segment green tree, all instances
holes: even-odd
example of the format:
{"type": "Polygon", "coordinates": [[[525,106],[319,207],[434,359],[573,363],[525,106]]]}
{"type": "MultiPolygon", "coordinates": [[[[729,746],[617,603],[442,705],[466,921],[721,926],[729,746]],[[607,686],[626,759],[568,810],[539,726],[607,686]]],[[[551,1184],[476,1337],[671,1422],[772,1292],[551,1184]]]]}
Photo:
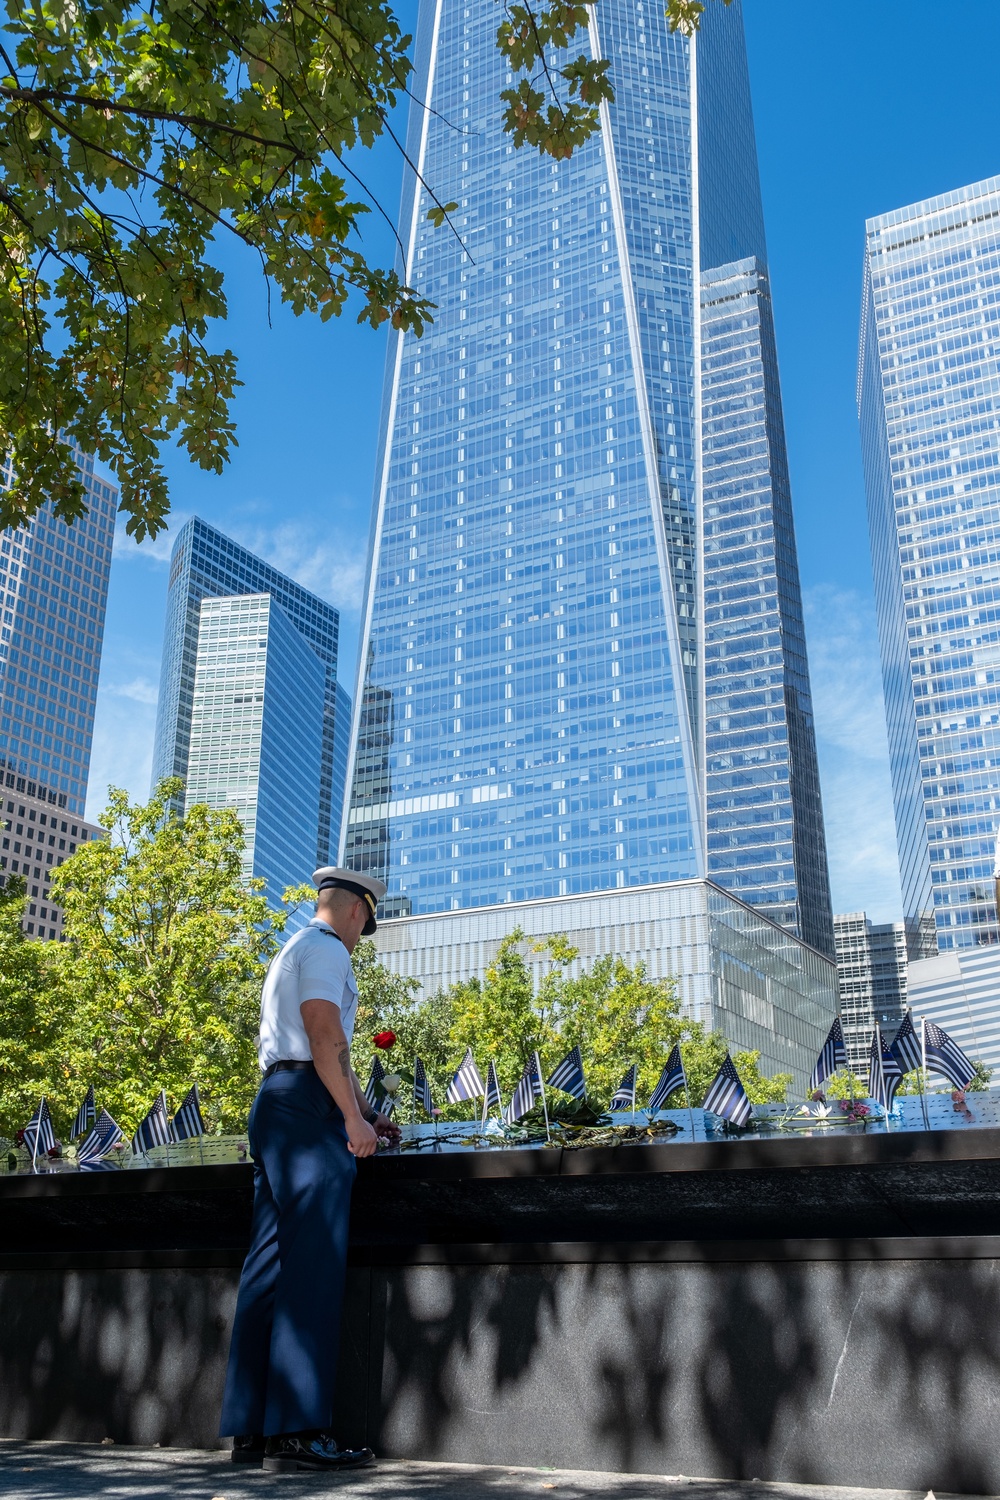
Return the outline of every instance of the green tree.
{"type": "Polygon", "coordinates": [[[66,1123],[88,1084],[125,1129],[133,1128],[162,1087],[174,1107],[193,1082],[200,1084],[207,1122],[222,1129],[242,1129],[259,1080],[255,1048],[261,981],[285,917],[269,910],[260,881],[243,879],[243,831],[236,812],[197,805],[180,818],[169,807],[183,787],[178,780],[164,780],[148,804],[131,804],[125,792],[113,788],[102,820],[111,837],[85,843],[60,867],[53,881],[53,899],[64,908],[64,943],[52,946],[64,1016],[55,1052],[49,1063],[54,1110],[66,1123]]]}
{"type": "Polygon", "coordinates": [[[27,939],[21,927],[26,901],[26,884],[20,876],[9,876],[0,891],[0,1134],[12,1138],[29,1119],[42,1093],[50,1093],[50,1073],[61,1020],[51,970],[45,961],[45,944],[27,939]]]}
{"type": "MultiPolygon", "coordinates": [[[[630,965],[617,956],[599,959],[585,972],[572,978],[568,972],[580,953],[560,934],[532,944],[518,928],[505,937],[484,975],[457,984],[425,1001],[401,989],[408,982],[391,975],[363,981],[369,961],[377,975],[374,951],[357,966],[360,990],[368,989],[371,1008],[364,1008],[365,1027],[356,1028],[356,1039],[388,1026],[401,1037],[394,1061],[408,1069],[416,1052],[426,1064],[436,1102],[442,1102],[447,1081],[470,1045],[482,1071],[493,1058],[503,1091],[511,1093],[529,1055],[537,1047],[546,1073],[573,1045],[580,1045],[592,1108],[603,1109],[631,1063],[638,1063],[637,1101],[647,1099],[674,1043],[680,1040],[694,1105],[698,1105],[729,1048],[724,1036],[683,1015],[674,983],[649,981],[643,964],[630,965]],[[545,969],[536,987],[529,956],[541,957],[545,969]]],[[[734,1062],[752,1102],[783,1101],[792,1080],[788,1073],[769,1078],[760,1073],[758,1052],[735,1052],[734,1062]]],[[[447,1107],[445,1117],[468,1118],[468,1104],[447,1107]]],[[[568,1107],[567,1096],[555,1093],[551,1105],[561,1112],[568,1107]]],[[[685,1107],[683,1093],[670,1100],[673,1107],[685,1107]]]]}
{"type": "MultiPolygon", "coordinates": [[[[85,495],[65,437],[114,467],[129,531],[139,540],[163,527],[170,502],[159,454],[164,443],[177,442],[202,468],[219,473],[236,441],[229,407],[238,382],[234,354],[210,345],[210,327],[227,313],[223,273],[213,258],[213,242],[226,238],[245,248],[293,311],[338,315],[354,293],[360,321],[420,331],[433,309],[393,272],[369,264],[358,236],[368,194],[344,154],[392,132],[390,113],[409,86],[409,42],[387,0],[224,0],[170,0],[156,7],[113,0],[5,0],[0,61],[0,451],[14,456],[15,481],[0,497],[0,529],[30,518],[47,498],[68,523],[85,512],[85,495]]],[[[612,98],[607,62],[591,60],[586,49],[557,67],[551,49],[572,46],[587,26],[589,6],[571,0],[506,5],[497,44],[518,78],[504,94],[504,124],[516,142],[564,157],[598,128],[600,102],[612,98]]],[[[690,33],[700,20],[701,0],[667,0],[671,26],[690,33]]],[[[457,204],[442,204],[426,182],[430,218],[442,226],[457,204]]]]}

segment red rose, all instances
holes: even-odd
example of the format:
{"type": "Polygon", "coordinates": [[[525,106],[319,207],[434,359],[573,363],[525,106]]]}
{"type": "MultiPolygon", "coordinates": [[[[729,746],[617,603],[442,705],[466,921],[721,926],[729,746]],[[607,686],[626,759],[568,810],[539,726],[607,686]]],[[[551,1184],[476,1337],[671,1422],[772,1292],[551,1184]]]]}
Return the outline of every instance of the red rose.
{"type": "Polygon", "coordinates": [[[388,1051],[394,1046],[397,1039],[395,1033],[391,1030],[382,1030],[373,1037],[374,1044],[377,1049],[388,1051]]]}

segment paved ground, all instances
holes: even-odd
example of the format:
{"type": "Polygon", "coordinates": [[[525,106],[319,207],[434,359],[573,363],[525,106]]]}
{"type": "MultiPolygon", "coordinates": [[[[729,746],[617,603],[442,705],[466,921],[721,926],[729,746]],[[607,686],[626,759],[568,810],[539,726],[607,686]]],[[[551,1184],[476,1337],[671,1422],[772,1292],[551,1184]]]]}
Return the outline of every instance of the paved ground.
{"type": "MultiPolygon", "coordinates": [[[[277,1486],[281,1500],[304,1500],[336,1490],[350,1490],[350,1500],[926,1500],[916,1492],[762,1483],[740,1483],[675,1476],[643,1476],[566,1470],[507,1468],[387,1461],[367,1470],[334,1478],[291,1475],[275,1476],[231,1466],[227,1453],[1,1441],[0,1446],[0,1495],[6,1500],[266,1500],[277,1486]]],[[[940,1494],[935,1500],[953,1500],[940,1494]]]]}

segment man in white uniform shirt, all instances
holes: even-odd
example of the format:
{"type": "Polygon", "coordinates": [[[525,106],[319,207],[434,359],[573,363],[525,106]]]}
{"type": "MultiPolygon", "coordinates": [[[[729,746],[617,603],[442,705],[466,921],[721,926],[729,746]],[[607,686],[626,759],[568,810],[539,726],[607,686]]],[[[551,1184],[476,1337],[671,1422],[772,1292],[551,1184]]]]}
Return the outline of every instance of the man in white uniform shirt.
{"type": "Polygon", "coordinates": [[[350,1201],[357,1159],[375,1153],[379,1135],[398,1140],[398,1128],[371,1108],[350,1065],[350,1048],[359,995],[349,959],[360,937],[376,931],[375,911],[387,888],[381,881],[344,868],[326,867],[313,873],[318,893],[315,918],[287,942],[271,962],[263,985],[258,1055],[264,1077],[249,1117],[249,1142],[256,1172],[251,1246],[241,1275],[220,1429],[234,1435],[233,1461],[260,1464],[271,1471],[310,1470],[334,1472],[372,1462],[370,1449],[340,1449],[332,1434],[334,1385],[345,1274],[350,1201]]]}

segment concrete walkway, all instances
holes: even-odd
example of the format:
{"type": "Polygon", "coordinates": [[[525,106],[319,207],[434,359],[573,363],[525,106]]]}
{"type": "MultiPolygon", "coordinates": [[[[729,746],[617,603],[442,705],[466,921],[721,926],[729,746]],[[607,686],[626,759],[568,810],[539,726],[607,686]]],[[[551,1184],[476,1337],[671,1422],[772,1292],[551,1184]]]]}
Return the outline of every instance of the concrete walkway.
{"type": "MultiPolygon", "coordinates": [[[[350,1490],[350,1500],[925,1500],[924,1493],[772,1483],[716,1481],[678,1476],[650,1476],[578,1471],[387,1461],[369,1469],[331,1478],[308,1475],[268,1475],[232,1465],[224,1452],[1,1441],[0,1446],[0,1495],[5,1500],[269,1500],[276,1490],[283,1500],[303,1500],[337,1490],[350,1490]]],[[[935,1500],[953,1500],[939,1493],[935,1500]]]]}

